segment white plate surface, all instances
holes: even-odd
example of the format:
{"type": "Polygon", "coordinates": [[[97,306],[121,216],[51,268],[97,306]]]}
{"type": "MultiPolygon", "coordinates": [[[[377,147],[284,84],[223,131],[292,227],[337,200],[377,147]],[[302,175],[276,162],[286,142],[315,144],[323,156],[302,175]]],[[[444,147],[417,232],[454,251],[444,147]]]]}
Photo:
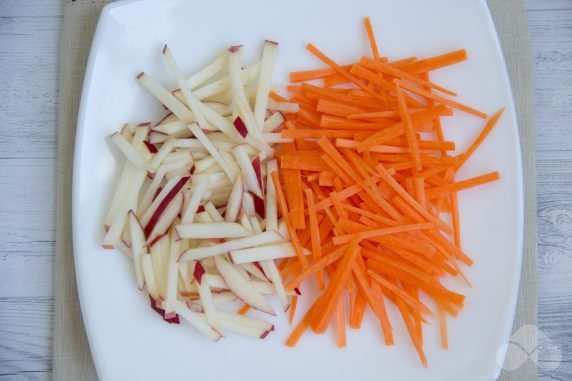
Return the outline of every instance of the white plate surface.
{"type": "MultiPolygon", "coordinates": [[[[77,280],[84,320],[94,361],[102,381],[149,380],[341,380],[481,381],[494,379],[500,371],[496,353],[509,336],[516,302],[522,250],[522,173],[515,112],[505,66],[492,21],[484,1],[470,0],[353,0],[274,1],[252,0],[143,0],[117,2],[107,6],[101,16],[87,67],[78,122],[73,181],[73,227],[77,280]],[[280,42],[274,82],[286,82],[288,71],[322,66],[303,47],[309,40],[341,63],[369,53],[361,21],[371,15],[383,55],[395,58],[432,55],[458,48],[467,48],[470,60],[434,74],[433,80],[460,93],[460,100],[491,114],[503,105],[508,108],[495,130],[458,176],[464,178],[498,169],[503,179],[484,188],[466,191],[459,196],[464,247],[476,263],[466,271],[475,286],[471,290],[457,280],[448,281],[449,286],[467,295],[466,306],[458,318],[449,320],[450,350],[440,350],[437,324],[426,325],[425,344],[430,369],[421,368],[399,316],[391,310],[397,344],[392,347],[383,346],[379,326],[368,316],[361,331],[348,330],[348,348],[337,350],[332,333],[319,336],[308,333],[294,350],[282,344],[291,329],[282,315],[275,320],[278,329],[263,342],[229,334],[227,339],[211,344],[187,325],[167,325],[149,307],[148,300],[137,290],[130,262],[120,253],[101,249],[102,223],[119,170],[106,137],[126,122],[157,121],[163,112],[155,100],[134,79],[142,69],[167,86],[175,85],[159,52],[166,41],[183,67],[192,73],[230,44],[246,45],[245,63],[253,62],[260,53],[264,38],[280,42]]],[[[483,121],[458,112],[444,123],[447,137],[457,142],[462,151],[481,128],[483,121]]]]}

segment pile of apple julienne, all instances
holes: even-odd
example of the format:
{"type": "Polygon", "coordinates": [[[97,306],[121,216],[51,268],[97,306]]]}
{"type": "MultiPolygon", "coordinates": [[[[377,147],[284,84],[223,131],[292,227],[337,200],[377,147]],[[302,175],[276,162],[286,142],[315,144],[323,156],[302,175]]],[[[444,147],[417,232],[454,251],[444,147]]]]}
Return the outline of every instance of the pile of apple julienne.
{"type": "Polygon", "coordinates": [[[285,344],[294,346],[308,328],[319,334],[334,326],[338,346],[346,346],[346,320],[351,328],[359,328],[368,305],[380,322],[385,344],[395,342],[385,303],[396,305],[422,364],[427,364],[423,349],[423,325],[435,316],[438,320],[443,348],[447,347],[446,315],[456,316],[464,305],[464,296],[440,284],[444,276],[459,276],[469,284],[460,265],[472,265],[472,260],[462,251],[457,192],[500,179],[497,171],[458,182],[454,175],[487,137],[503,113],[503,108],[491,116],[452,100],[457,94],[429,81],[429,72],[467,59],[464,49],[424,59],[409,58],[393,61],[379,55],[369,19],[364,20],[373,55],[354,64],[340,66],[309,43],[307,49],[330,67],[291,73],[291,82],[323,80],[323,87],[307,83],[288,87],[292,94],[290,102],[272,90],[272,75],[278,43],[265,41],[260,62],[244,68],[241,63],[242,46],[232,46],[197,73],[186,77],[166,44],[161,53],[178,87],[168,90],[143,72],[136,80],[170,112],[156,124],[127,124],[109,138],[125,159],[104,224],[103,248],[116,248],[132,259],[137,286],[149,295],[151,307],[170,323],[180,323],[180,317],[213,341],[230,332],[263,339],[275,328],[272,323],[247,314],[251,308],[269,315],[276,314],[266,297],[274,296],[293,322],[302,281],[315,281],[319,291],[285,344]],[[453,108],[488,120],[466,152],[454,155],[455,143],[444,139],[439,118],[453,114],[453,108]],[[239,310],[231,311],[238,300],[244,305],[239,310]],[[448,214],[451,224],[440,218],[448,214]]]}

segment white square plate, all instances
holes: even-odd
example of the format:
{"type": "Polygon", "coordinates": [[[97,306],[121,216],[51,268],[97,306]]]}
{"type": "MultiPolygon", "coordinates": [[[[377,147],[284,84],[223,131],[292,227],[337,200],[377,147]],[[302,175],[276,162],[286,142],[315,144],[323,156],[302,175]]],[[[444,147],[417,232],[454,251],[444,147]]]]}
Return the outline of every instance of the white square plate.
{"type": "MultiPolygon", "coordinates": [[[[508,78],[498,41],[485,0],[353,0],[274,1],[254,0],[142,0],[116,2],[103,9],[93,44],[85,78],[77,130],[73,186],[73,228],[78,287],[85,324],[95,364],[102,381],[149,380],[345,380],[483,381],[496,379],[500,371],[496,353],[508,339],[514,314],[521,263],[523,218],[522,173],[516,119],[508,78]],[[368,15],[372,18],[382,53],[393,58],[431,55],[466,47],[470,60],[433,74],[434,81],[460,93],[460,100],[490,114],[504,105],[508,108],[492,134],[459,175],[460,179],[499,169],[502,180],[483,188],[466,191],[460,195],[464,249],[476,262],[466,271],[474,286],[471,290],[457,280],[450,280],[447,285],[467,295],[466,306],[458,318],[449,320],[450,350],[440,349],[436,322],[425,327],[425,346],[430,368],[421,367],[398,315],[391,310],[397,344],[392,347],[383,346],[379,326],[369,316],[360,331],[348,330],[348,348],[337,349],[331,332],[320,336],[308,333],[294,350],[282,344],[291,329],[282,315],[275,319],[277,330],[265,340],[258,341],[230,334],[227,339],[213,344],[186,325],[167,325],[149,308],[148,301],[135,285],[131,264],[121,253],[100,249],[102,222],[118,171],[106,137],[126,122],[158,121],[164,110],[135,80],[136,74],[143,70],[167,86],[175,85],[159,52],[164,43],[168,43],[183,68],[193,72],[231,44],[245,44],[245,62],[252,62],[260,53],[264,38],[280,42],[274,81],[286,83],[288,71],[324,66],[303,49],[309,41],[342,63],[370,53],[361,20],[368,15]]],[[[481,128],[484,121],[458,112],[444,123],[447,136],[463,151],[481,128]]]]}

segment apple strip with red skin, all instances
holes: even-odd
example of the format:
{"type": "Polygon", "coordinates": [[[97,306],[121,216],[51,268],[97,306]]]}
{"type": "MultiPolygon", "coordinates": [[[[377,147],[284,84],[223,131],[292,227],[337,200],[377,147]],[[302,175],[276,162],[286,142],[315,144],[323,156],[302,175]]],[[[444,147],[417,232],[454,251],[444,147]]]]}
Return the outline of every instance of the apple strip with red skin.
{"type": "Polygon", "coordinates": [[[283,239],[287,241],[291,241],[290,235],[285,222],[283,219],[280,219],[278,223],[278,227],[277,231],[283,239]]]}
{"type": "Polygon", "coordinates": [[[145,280],[142,267],[141,258],[146,252],[145,237],[142,227],[134,212],[131,209],[129,212],[129,228],[131,240],[131,251],[133,258],[137,283],[140,290],[144,289],[145,280]]]}
{"type": "Polygon", "coordinates": [[[128,259],[133,260],[133,255],[130,247],[127,246],[123,241],[124,240],[121,240],[117,242],[116,247],[120,252],[128,258],[128,259]]]}
{"type": "MultiPolygon", "coordinates": [[[[229,290],[229,287],[225,281],[220,275],[208,274],[204,274],[203,278],[204,278],[211,288],[215,289],[224,290],[229,290]]],[[[277,293],[275,285],[270,283],[260,281],[252,280],[248,282],[261,294],[266,295],[276,295],[277,293]]],[[[295,291],[297,290],[289,291],[285,290],[286,294],[288,296],[300,295],[295,291]]]]}
{"type": "Polygon", "coordinates": [[[179,118],[173,113],[169,111],[167,114],[156,123],[154,128],[161,125],[166,124],[177,121],[179,121],[179,118]]]}
{"type": "Polygon", "coordinates": [[[269,144],[288,143],[294,142],[294,138],[284,138],[281,133],[263,133],[264,140],[269,144]]]}
{"type": "Polygon", "coordinates": [[[222,171],[222,168],[220,167],[215,159],[209,156],[196,162],[195,163],[195,174],[200,174],[214,167],[215,167],[219,170],[217,171],[222,171]]]}
{"type": "Polygon", "coordinates": [[[170,240],[167,270],[167,293],[164,308],[166,313],[174,312],[172,306],[177,299],[178,279],[178,263],[177,261],[180,251],[181,242],[177,238],[175,230],[172,226],[169,233],[170,237],[169,242],[170,240]]]}
{"type": "Polygon", "coordinates": [[[263,127],[266,114],[269,97],[269,93],[272,80],[272,76],[277,50],[278,43],[266,40],[264,45],[257,85],[254,111],[254,115],[256,122],[259,127],[263,127]]]}
{"type": "Polygon", "coordinates": [[[153,157],[150,163],[154,173],[165,158],[174,150],[175,146],[175,139],[169,137],[162,145],[158,151],[153,157]]]}
{"type": "MultiPolygon", "coordinates": [[[[196,119],[196,121],[201,130],[210,130],[211,128],[204,115],[200,106],[200,101],[195,98],[190,89],[186,85],[186,83],[182,73],[175,59],[167,45],[165,45],[162,52],[176,80],[180,87],[183,97],[186,101],[186,103],[190,108],[196,119]]],[[[195,134],[194,131],[190,130],[195,134]]]]}
{"type": "Polygon", "coordinates": [[[153,172],[154,171],[150,164],[148,163],[138,150],[134,148],[132,144],[127,141],[121,134],[117,132],[111,135],[111,139],[116,146],[125,156],[136,168],[144,170],[153,172]]]}
{"type": "Polygon", "coordinates": [[[262,226],[261,226],[259,218],[255,215],[249,217],[250,223],[252,227],[253,232],[257,234],[259,234],[263,232],[262,226]]]}
{"type": "Polygon", "coordinates": [[[233,115],[238,115],[238,106],[237,101],[239,97],[246,98],[245,90],[241,72],[241,63],[242,45],[238,46],[232,46],[227,50],[228,60],[228,68],[229,78],[231,90],[231,94],[233,110],[233,115]]]}
{"type": "Polygon", "coordinates": [[[103,239],[101,244],[103,248],[110,249],[115,247],[121,240],[127,221],[128,215],[128,211],[135,208],[141,187],[145,179],[147,172],[139,169],[133,168],[134,172],[130,178],[130,183],[120,204],[117,208],[116,214],[111,223],[108,230],[103,239]]]}
{"type": "Polygon", "coordinates": [[[257,127],[257,123],[251,108],[250,107],[241,77],[241,66],[240,62],[241,48],[240,46],[234,46],[228,49],[229,65],[228,67],[232,92],[232,98],[233,116],[239,115],[244,123],[248,131],[248,135],[253,137],[259,141],[263,142],[261,134],[261,127],[257,127]]]}
{"type": "MultiPolygon", "coordinates": [[[[265,220],[266,230],[269,231],[271,230],[276,231],[278,230],[278,216],[277,205],[276,190],[273,182],[271,176],[266,175],[266,181],[265,210],[265,220]]],[[[269,174],[278,169],[277,161],[275,159],[267,162],[266,165],[266,173],[269,174]]]]}
{"type": "Polygon", "coordinates": [[[181,139],[175,139],[173,142],[173,148],[189,149],[193,154],[194,154],[198,152],[207,152],[207,151],[203,144],[197,139],[193,137],[189,138],[181,139]]]}
{"type": "Polygon", "coordinates": [[[237,131],[233,123],[229,121],[214,111],[208,106],[201,102],[201,107],[204,114],[209,123],[213,125],[232,139],[232,141],[238,143],[245,142],[259,151],[263,151],[273,156],[273,150],[269,145],[253,136],[248,134],[243,139],[237,131]]]}
{"type": "Polygon", "coordinates": [[[165,255],[166,250],[169,245],[169,237],[166,233],[164,236],[160,237],[156,241],[153,246],[149,246],[149,250],[151,258],[152,266],[156,288],[158,296],[157,300],[165,300],[167,293],[167,262],[165,255]]]}
{"type": "Polygon", "coordinates": [[[206,66],[197,72],[187,78],[185,82],[187,86],[191,89],[195,89],[217,75],[218,74],[225,69],[228,63],[228,59],[226,54],[221,54],[210,63],[206,66]]]}
{"type": "Polygon", "coordinates": [[[260,311],[271,315],[275,315],[275,312],[262,295],[250,283],[244,279],[236,268],[221,256],[216,256],[214,259],[216,268],[223,279],[231,291],[235,293],[243,302],[260,311]]]}
{"type": "Polygon", "coordinates": [[[243,191],[244,193],[242,176],[238,176],[236,179],[229,197],[225,214],[225,221],[230,222],[236,222],[240,209],[242,200],[243,191]]]}
{"type": "Polygon", "coordinates": [[[289,299],[283,283],[281,275],[274,262],[274,260],[264,260],[259,262],[266,276],[272,283],[279,299],[283,309],[285,312],[289,309],[290,305],[289,299]]]}
{"type": "Polygon", "coordinates": [[[249,217],[247,213],[245,213],[244,209],[242,209],[239,215],[239,223],[252,234],[254,234],[254,231],[249,217]]]}
{"type": "Polygon", "coordinates": [[[194,135],[217,162],[221,167],[229,179],[230,179],[233,183],[236,177],[236,173],[232,169],[226,162],[216,148],[200,128],[195,124],[189,124],[188,127],[194,135]]]}
{"type": "MultiPolygon", "coordinates": [[[[246,215],[247,217],[254,216],[256,212],[253,197],[250,193],[246,192],[243,193],[242,205],[242,209],[246,215]]],[[[247,224],[250,225],[250,222],[247,224]]]]}
{"type": "Polygon", "coordinates": [[[267,145],[263,139],[262,133],[262,129],[263,125],[259,126],[256,121],[248,100],[244,97],[238,96],[236,100],[236,105],[239,115],[243,121],[249,133],[249,136],[253,136],[253,137],[267,145]]]}
{"type": "Polygon", "coordinates": [[[267,133],[275,131],[278,128],[285,122],[285,118],[281,112],[275,112],[265,120],[263,126],[263,132],[267,132],[267,133]]]}
{"type": "Polygon", "coordinates": [[[141,258],[141,264],[146,286],[147,286],[147,290],[149,294],[152,298],[156,300],[159,298],[159,294],[157,288],[153,266],[152,262],[152,258],[150,254],[144,254],[141,258]]]}
{"type": "Polygon", "coordinates": [[[165,174],[169,171],[182,168],[191,163],[191,157],[187,155],[188,160],[181,160],[171,163],[164,164],[160,166],[155,175],[152,181],[149,185],[140,202],[139,213],[140,215],[149,208],[153,201],[153,199],[159,189],[161,184],[165,177],[165,174]]]}
{"type": "MultiPolygon", "coordinates": [[[[218,102],[204,102],[209,104],[212,109],[217,113],[222,116],[228,116],[232,115],[232,108],[224,103],[218,102]]],[[[187,106],[189,103],[184,93],[181,89],[174,90],[172,93],[179,101],[187,106]]],[[[215,125],[209,124],[203,124],[203,129],[213,132],[218,132],[219,130],[215,125]]],[[[199,122],[199,117],[198,113],[203,111],[201,106],[196,112],[191,108],[191,110],[195,116],[195,122],[199,122]]],[[[202,103],[194,97],[193,103],[197,106],[202,103]],[[200,103],[194,103],[198,101],[200,103]]]]}
{"type": "Polygon", "coordinates": [[[162,134],[167,135],[174,138],[187,138],[192,136],[191,132],[186,127],[188,123],[184,121],[176,119],[178,120],[171,122],[163,124],[153,127],[151,132],[161,133],[162,134]]]}
{"type": "MultiPolygon", "coordinates": [[[[174,178],[168,181],[146,211],[142,215],[140,221],[145,230],[152,230],[158,219],[168,205],[183,188],[187,184],[190,177],[186,176],[187,177],[174,178]],[[149,226],[151,219],[155,221],[149,226]]],[[[148,237],[148,232],[146,232],[146,236],[148,237]]]]}
{"type": "Polygon", "coordinates": [[[290,242],[266,246],[229,251],[231,261],[236,264],[248,263],[258,261],[286,258],[292,257],[296,255],[294,248],[290,242]]]}
{"type": "MultiPolygon", "coordinates": [[[[204,100],[213,96],[229,90],[232,88],[231,81],[231,77],[227,75],[209,84],[203,86],[197,89],[193,89],[196,98],[200,100],[204,100]]],[[[245,84],[249,82],[258,76],[260,67],[259,62],[250,66],[240,70],[239,77],[242,83],[245,84]]]]}
{"type": "Polygon", "coordinates": [[[170,136],[166,134],[156,131],[151,131],[149,134],[149,143],[155,145],[162,144],[169,140],[170,136]]]}
{"type": "MultiPolygon", "coordinates": [[[[212,293],[211,291],[212,297],[212,303],[216,305],[219,304],[227,303],[231,303],[237,301],[237,297],[233,292],[227,291],[229,292],[222,292],[212,293]]],[[[191,301],[191,304],[199,306],[204,312],[203,304],[201,300],[199,295],[198,298],[191,301]]],[[[221,312],[219,311],[217,310],[217,312],[221,312]]]]}
{"type": "Polygon", "coordinates": [[[192,191],[192,194],[188,203],[183,210],[181,220],[181,224],[189,224],[193,222],[196,213],[200,203],[205,193],[208,186],[208,180],[204,180],[196,185],[192,191]]]}
{"type": "Polygon", "coordinates": [[[197,282],[199,295],[205,314],[207,321],[211,326],[214,329],[222,334],[221,326],[217,311],[213,301],[211,290],[208,284],[202,281],[202,278],[206,271],[205,270],[200,261],[197,261],[194,270],[193,275],[196,282],[197,282]]]}
{"type": "Polygon", "coordinates": [[[286,113],[296,113],[300,110],[300,106],[296,103],[288,102],[280,102],[273,99],[269,99],[268,102],[268,109],[272,111],[286,113]]]}
{"type": "MultiPolygon", "coordinates": [[[[275,285],[271,283],[258,281],[250,281],[250,284],[259,292],[264,295],[277,295],[277,292],[275,288],[275,285]]],[[[288,296],[300,295],[294,290],[292,291],[285,291],[288,296]]]]}
{"type": "Polygon", "coordinates": [[[211,101],[203,101],[202,104],[203,104],[219,114],[220,115],[224,117],[230,117],[232,114],[232,107],[228,104],[223,102],[211,101]]]}
{"type": "Polygon", "coordinates": [[[206,317],[202,314],[196,313],[190,310],[185,302],[177,301],[173,306],[176,313],[200,332],[207,336],[209,338],[214,341],[218,341],[222,337],[221,333],[220,333],[213,329],[210,325],[206,323],[206,317]]]}
{"type": "MultiPolygon", "coordinates": [[[[132,179],[135,174],[135,169],[133,165],[130,161],[126,160],[112,200],[107,214],[104,220],[104,225],[107,230],[115,218],[116,214],[120,211],[120,206],[125,197],[132,179]]],[[[148,128],[144,127],[140,127],[136,129],[131,145],[137,150],[141,149],[142,145],[148,134],[148,128]]]]}
{"type": "MultiPolygon", "coordinates": [[[[189,270],[189,266],[192,262],[177,262],[178,275],[180,278],[179,293],[184,292],[191,292],[192,290],[191,283],[194,281],[190,277],[189,270]]],[[[182,241],[181,248],[186,247],[189,241],[182,241]]]]}
{"type": "Polygon", "coordinates": [[[204,115],[208,122],[230,138],[234,142],[238,143],[244,141],[237,132],[235,128],[230,121],[229,121],[224,117],[203,102],[204,103],[200,103],[200,107],[204,115]]]}
{"type": "Polygon", "coordinates": [[[207,202],[205,205],[205,210],[209,215],[214,222],[216,223],[223,222],[225,221],[223,217],[216,208],[213,204],[212,202],[207,202]]]}
{"type": "MultiPolygon", "coordinates": [[[[266,279],[270,280],[273,285],[277,295],[281,303],[283,310],[286,311],[290,308],[290,304],[280,273],[275,264],[273,259],[268,259],[264,260],[258,261],[254,263],[258,263],[266,279]]],[[[252,217],[254,232],[258,234],[262,232],[262,229],[258,221],[257,217],[252,217]]]]}
{"type": "Polygon", "coordinates": [[[232,313],[224,311],[219,311],[219,315],[221,323],[223,329],[239,334],[255,338],[263,339],[266,338],[269,333],[274,330],[274,325],[263,320],[247,316],[232,313]]]}
{"type": "Polygon", "coordinates": [[[181,120],[190,123],[194,122],[195,118],[191,111],[173,95],[149,76],[143,72],[137,76],[137,80],[153,95],[166,107],[172,112],[181,120]]]}
{"type": "Polygon", "coordinates": [[[180,238],[203,239],[232,238],[240,238],[252,235],[244,227],[237,223],[225,222],[215,222],[208,224],[195,223],[175,225],[175,226],[180,238]]]}
{"type": "Polygon", "coordinates": [[[226,241],[226,242],[205,247],[192,248],[187,250],[180,256],[179,261],[185,261],[196,260],[214,256],[226,253],[232,250],[236,250],[265,245],[282,242],[284,242],[284,238],[274,231],[268,231],[266,232],[239,239],[226,241]]]}
{"type": "Polygon", "coordinates": [[[187,150],[184,150],[180,151],[172,152],[165,157],[162,162],[162,165],[168,164],[176,161],[187,160],[192,164],[196,164],[194,162],[193,156],[191,152],[187,150]]]}
{"type": "Polygon", "coordinates": [[[183,167],[177,168],[178,169],[173,169],[165,173],[165,179],[169,180],[175,177],[180,177],[185,176],[189,174],[192,168],[192,164],[187,164],[183,167]]]}
{"type": "Polygon", "coordinates": [[[246,271],[242,266],[238,265],[232,265],[233,267],[240,276],[246,281],[251,281],[252,279],[252,278],[249,272],[246,271]]]}
{"type": "Polygon", "coordinates": [[[251,160],[250,159],[244,145],[237,145],[232,149],[232,153],[242,172],[247,189],[254,193],[259,197],[263,198],[262,190],[258,180],[258,177],[251,160]]]}
{"type": "Polygon", "coordinates": [[[243,263],[239,265],[239,266],[251,275],[259,279],[260,281],[267,282],[269,281],[264,272],[253,263],[243,263]]]}

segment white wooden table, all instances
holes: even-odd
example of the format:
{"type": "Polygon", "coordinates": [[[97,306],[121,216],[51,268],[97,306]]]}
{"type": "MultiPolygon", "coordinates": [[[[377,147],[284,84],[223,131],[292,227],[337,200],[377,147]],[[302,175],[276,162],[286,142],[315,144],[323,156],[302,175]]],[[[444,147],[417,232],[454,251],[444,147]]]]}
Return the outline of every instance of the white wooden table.
{"type": "MultiPolygon", "coordinates": [[[[0,380],[48,380],[51,372],[52,316],[53,308],[52,273],[55,244],[54,240],[56,149],[56,120],[59,38],[62,21],[61,0],[0,0],[0,275],[0,380]]],[[[528,0],[527,5],[534,52],[537,126],[539,254],[539,328],[562,350],[563,360],[554,370],[545,350],[541,347],[539,375],[541,380],[572,380],[572,125],[572,0],[528,0]]]]}

